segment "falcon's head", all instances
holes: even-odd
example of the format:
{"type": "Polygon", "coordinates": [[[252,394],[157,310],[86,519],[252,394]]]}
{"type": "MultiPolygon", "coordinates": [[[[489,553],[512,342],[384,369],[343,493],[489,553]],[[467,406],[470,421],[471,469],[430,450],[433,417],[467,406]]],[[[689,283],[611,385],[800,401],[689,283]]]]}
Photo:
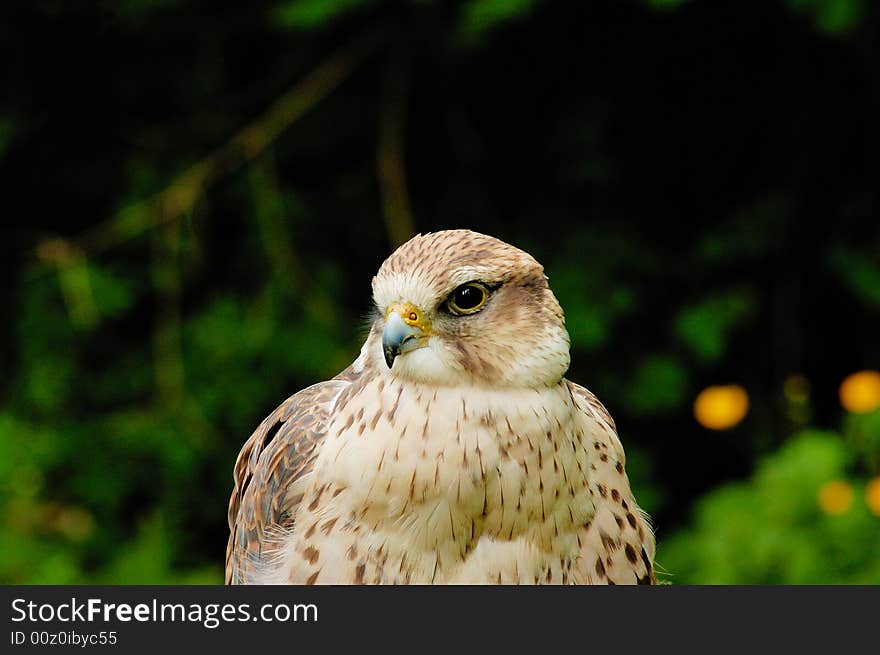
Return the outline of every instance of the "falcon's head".
{"type": "Polygon", "coordinates": [[[448,230],[414,237],[400,247],[383,263],[373,281],[373,299],[379,312],[368,345],[370,357],[385,363],[395,377],[442,385],[475,384],[534,388],[555,384],[562,378],[569,366],[569,342],[560,305],[550,289],[542,266],[529,254],[495,238],[466,230],[448,230]]]}

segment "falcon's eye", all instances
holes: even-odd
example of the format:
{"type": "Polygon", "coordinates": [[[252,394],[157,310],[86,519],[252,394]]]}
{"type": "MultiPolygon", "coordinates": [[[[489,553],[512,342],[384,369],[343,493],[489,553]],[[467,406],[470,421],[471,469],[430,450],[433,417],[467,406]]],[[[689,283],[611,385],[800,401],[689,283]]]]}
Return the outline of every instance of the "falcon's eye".
{"type": "Polygon", "coordinates": [[[472,314],[482,308],[488,298],[488,291],[484,286],[478,283],[471,282],[460,286],[453,291],[448,298],[447,305],[451,313],[458,315],[472,314]]]}

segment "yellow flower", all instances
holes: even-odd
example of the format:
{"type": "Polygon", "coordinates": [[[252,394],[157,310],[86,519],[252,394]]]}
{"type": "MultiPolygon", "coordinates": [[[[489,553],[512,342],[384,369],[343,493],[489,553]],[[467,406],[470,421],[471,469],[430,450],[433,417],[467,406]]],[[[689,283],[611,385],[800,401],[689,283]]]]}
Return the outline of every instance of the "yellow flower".
{"type": "Polygon", "coordinates": [[[865,493],[866,503],[873,514],[880,516],[880,476],[878,476],[869,481],[866,487],[865,493]]]}
{"type": "Polygon", "coordinates": [[[833,515],[840,515],[846,512],[852,504],[854,496],[852,488],[847,482],[840,480],[836,480],[825,483],[819,490],[818,495],[818,502],[821,509],[828,514],[833,515]]]}
{"type": "Polygon", "coordinates": [[[839,391],[841,405],[848,411],[855,413],[865,413],[870,412],[880,407],[880,372],[872,370],[865,370],[850,375],[841,383],[839,391]]]}
{"type": "Polygon", "coordinates": [[[705,389],[698,395],[694,403],[694,415],[698,423],[707,428],[715,430],[722,430],[730,428],[741,422],[748,412],[749,400],[747,392],[740,385],[726,385],[722,386],[712,386],[705,389]]]}

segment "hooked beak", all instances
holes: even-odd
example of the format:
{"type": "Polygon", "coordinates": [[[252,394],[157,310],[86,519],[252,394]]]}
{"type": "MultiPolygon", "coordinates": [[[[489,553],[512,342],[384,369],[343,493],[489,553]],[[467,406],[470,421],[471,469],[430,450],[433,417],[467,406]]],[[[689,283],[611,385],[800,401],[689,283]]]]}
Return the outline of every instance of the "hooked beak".
{"type": "Polygon", "coordinates": [[[387,366],[391,368],[396,357],[426,345],[429,334],[429,328],[423,321],[422,313],[412,305],[395,303],[390,306],[387,312],[382,338],[383,353],[387,366]]]}

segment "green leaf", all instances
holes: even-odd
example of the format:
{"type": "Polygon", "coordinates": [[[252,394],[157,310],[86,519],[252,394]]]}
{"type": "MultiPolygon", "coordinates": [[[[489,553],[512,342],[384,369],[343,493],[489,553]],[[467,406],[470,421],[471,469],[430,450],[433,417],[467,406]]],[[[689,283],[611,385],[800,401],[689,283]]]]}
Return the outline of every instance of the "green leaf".
{"type": "Polygon", "coordinates": [[[372,0],[291,0],[280,5],[275,11],[277,22],[283,26],[301,29],[314,29],[325,25],[345,14],[370,3],[372,0]]]}
{"type": "Polygon", "coordinates": [[[90,284],[94,300],[98,310],[102,316],[109,317],[116,316],[122,313],[132,305],[134,298],[131,284],[109,269],[90,264],[88,269],[90,284]]]}
{"type": "Polygon", "coordinates": [[[472,0],[463,6],[459,27],[461,33],[471,36],[487,32],[504,22],[519,18],[531,10],[534,4],[534,0],[472,0]]]}
{"type": "Polygon", "coordinates": [[[737,211],[728,218],[709,225],[696,245],[696,256],[701,263],[717,265],[740,263],[743,258],[754,258],[766,256],[773,244],[777,242],[780,229],[791,212],[791,200],[786,196],[774,194],[760,198],[737,211]]]}
{"type": "Polygon", "coordinates": [[[606,344],[616,322],[633,311],[637,304],[637,295],[631,287],[615,278],[615,270],[602,270],[598,265],[598,260],[594,260],[597,265],[590,269],[566,264],[554,266],[550,274],[552,288],[565,312],[567,329],[570,336],[573,348],[588,349],[598,349],[606,344]]]}
{"type": "Polygon", "coordinates": [[[872,259],[867,255],[852,248],[840,246],[834,249],[831,254],[830,259],[831,267],[850,289],[864,301],[872,305],[880,306],[880,259],[876,258],[872,259]]]}
{"type": "Polygon", "coordinates": [[[634,377],[627,388],[628,409],[636,414],[652,414],[678,408],[683,402],[687,386],[687,378],[684,368],[676,358],[663,354],[649,356],[637,369],[634,377]]]}
{"type": "Polygon", "coordinates": [[[682,309],[674,321],[674,331],[677,337],[705,362],[717,361],[724,353],[730,333],[747,318],[753,315],[755,309],[753,299],[749,293],[741,291],[731,291],[682,309]]]}
{"type": "Polygon", "coordinates": [[[865,13],[865,5],[864,0],[787,0],[787,4],[792,11],[809,15],[819,30],[834,35],[844,33],[855,27],[862,19],[865,13]]]}
{"type": "Polygon", "coordinates": [[[170,574],[173,554],[173,544],[168,525],[161,514],[157,512],[143,519],[140,524],[136,536],[119,547],[116,557],[100,572],[98,579],[105,584],[118,584],[124,581],[127,584],[174,584],[174,577],[170,574]]]}
{"type": "Polygon", "coordinates": [[[841,33],[850,30],[862,19],[864,8],[862,0],[828,0],[822,4],[817,17],[817,23],[820,29],[831,34],[841,33]]]}

